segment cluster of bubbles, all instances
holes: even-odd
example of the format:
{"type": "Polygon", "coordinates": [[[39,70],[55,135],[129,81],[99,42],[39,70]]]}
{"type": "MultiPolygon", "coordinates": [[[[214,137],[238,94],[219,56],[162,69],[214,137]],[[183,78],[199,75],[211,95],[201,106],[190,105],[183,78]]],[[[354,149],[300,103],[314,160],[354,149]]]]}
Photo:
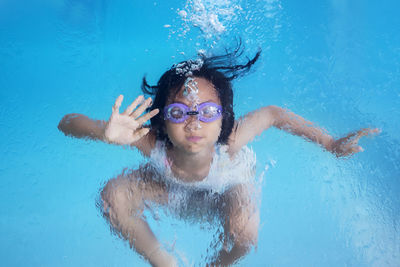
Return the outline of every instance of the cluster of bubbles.
{"type": "Polygon", "coordinates": [[[221,48],[225,47],[235,39],[240,38],[244,41],[247,47],[252,46],[257,49],[266,43],[270,43],[276,40],[279,34],[281,26],[281,11],[282,9],[281,0],[256,0],[252,1],[246,0],[187,0],[184,7],[176,9],[178,21],[174,22],[173,26],[169,25],[170,31],[170,38],[175,38],[182,42],[184,46],[183,50],[194,46],[199,50],[203,49],[208,50],[215,48],[221,48]]]}
{"type": "Polygon", "coordinates": [[[180,63],[173,67],[177,68],[176,69],[176,74],[181,74],[186,76],[187,77],[188,77],[193,75],[193,71],[200,70],[204,63],[202,59],[197,59],[195,60],[191,60],[181,63],[180,63]]]}
{"type": "Polygon", "coordinates": [[[191,26],[198,27],[202,32],[206,38],[211,38],[216,35],[220,34],[226,31],[228,26],[231,22],[235,21],[236,17],[237,11],[241,10],[240,5],[235,4],[228,0],[218,0],[214,1],[206,0],[188,0],[185,6],[185,9],[179,10],[178,9],[178,13],[184,23],[184,26],[182,34],[184,34],[189,31],[191,26]]]}
{"type": "Polygon", "coordinates": [[[184,90],[183,94],[188,100],[191,104],[192,108],[196,108],[196,106],[201,103],[200,102],[198,95],[199,88],[197,83],[193,77],[193,71],[200,70],[204,63],[202,59],[198,59],[194,60],[190,60],[179,64],[175,66],[176,70],[176,74],[180,74],[185,76],[186,77],[187,77],[184,84],[184,90]]]}
{"type": "Polygon", "coordinates": [[[192,106],[196,106],[200,103],[198,95],[199,87],[198,89],[197,83],[193,77],[188,77],[185,82],[184,85],[184,90],[183,94],[192,104],[192,106]]]}

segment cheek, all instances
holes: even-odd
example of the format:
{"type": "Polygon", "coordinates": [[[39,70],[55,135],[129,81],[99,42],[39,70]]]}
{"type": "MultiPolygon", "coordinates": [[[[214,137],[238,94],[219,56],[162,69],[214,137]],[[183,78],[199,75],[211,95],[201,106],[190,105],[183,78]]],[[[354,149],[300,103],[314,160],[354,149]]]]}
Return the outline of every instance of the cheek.
{"type": "Polygon", "coordinates": [[[217,140],[221,133],[222,120],[217,120],[219,121],[212,122],[210,126],[211,128],[212,126],[212,132],[216,133],[215,134],[215,139],[217,140]]]}
{"type": "Polygon", "coordinates": [[[165,131],[171,141],[176,140],[178,137],[179,139],[179,135],[183,130],[183,124],[176,124],[168,122],[167,122],[165,126],[165,131]]]}

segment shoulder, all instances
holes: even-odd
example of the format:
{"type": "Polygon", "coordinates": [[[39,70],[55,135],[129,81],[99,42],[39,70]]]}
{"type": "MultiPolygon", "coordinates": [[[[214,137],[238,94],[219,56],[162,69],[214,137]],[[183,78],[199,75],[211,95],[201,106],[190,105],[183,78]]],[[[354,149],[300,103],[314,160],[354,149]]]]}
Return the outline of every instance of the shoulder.
{"type": "Polygon", "coordinates": [[[229,137],[228,144],[230,153],[234,153],[240,150],[244,146],[270,127],[274,125],[275,120],[277,112],[279,108],[276,106],[271,105],[269,106],[262,107],[249,113],[235,121],[233,129],[231,134],[229,137]]]}
{"type": "Polygon", "coordinates": [[[157,143],[162,143],[161,141],[157,141],[156,134],[155,132],[151,130],[151,131],[136,142],[133,144],[131,145],[137,148],[144,156],[150,157],[151,153],[151,151],[155,148],[157,143]]]}

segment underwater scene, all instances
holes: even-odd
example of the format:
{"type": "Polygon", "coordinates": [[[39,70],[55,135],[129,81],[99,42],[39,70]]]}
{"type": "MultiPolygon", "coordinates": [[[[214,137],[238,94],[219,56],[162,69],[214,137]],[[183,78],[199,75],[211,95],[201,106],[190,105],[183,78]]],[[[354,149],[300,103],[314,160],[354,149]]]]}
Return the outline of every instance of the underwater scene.
{"type": "MultiPolygon", "coordinates": [[[[0,150],[3,156],[0,162],[1,254],[2,266],[218,266],[400,266],[400,80],[400,22],[398,1],[324,0],[320,1],[246,0],[194,0],[148,1],[126,0],[0,0],[0,150]],[[82,120],[81,129],[110,129],[111,117],[136,109],[131,104],[147,87],[148,93],[161,88],[160,77],[166,73],[179,78],[176,95],[165,95],[164,105],[178,102],[151,118],[160,118],[157,138],[163,136],[165,143],[157,142],[152,150],[140,145],[150,126],[143,127],[134,142],[119,143],[109,135],[88,130],[83,134],[68,124],[80,115],[74,115],[65,120],[67,114],[83,114],[92,120],[82,120]],[[197,159],[186,152],[187,158],[173,154],[173,148],[179,148],[180,125],[190,126],[189,132],[204,131],[203,137],[189,135],[185,140],[193,146],[203,140],[222,140],[224,125],[212,128],[225,118],[230,107],[236,119],[244,118],[233,131],[239,131],[248,142],[241,144],[233,158],[225,145],[208,146],[216,155],[208,157],[207,177],[213,180],[183,182],[175,177],[177,166],[197,159]],[[225,96],[214,92],[220,72],[232,77],[233,104],[225,105],[225,96]],[[349,140],[352,150],[348,154],[327,146],[319,137],[349,140]],[[245,202],[253,212],[242,214],[236,226],[229,203],[245,202]],[[268,121],[273,111],[288,115],[294,124],[278,124],[277,119],[268,121]],[[252,185],[229,195],[224,193],[245,182],[252,185]],[[163,264],[151,259],[156,254],[173,260],[163,264]],[[128,199],[126,218],[119,213],[128,199]],[[133,212],[132,205],[136,200],[140,202],[133,212]],[[231,55],[224,58],[212,58],[220,55],[231,55]],[[139,240],[144,233],[151,237],[139,240]],[[257,120],[247,119],[256,114],[257,120]]],[[[147,93],[156,107],[159,101],[147,93]]]]}

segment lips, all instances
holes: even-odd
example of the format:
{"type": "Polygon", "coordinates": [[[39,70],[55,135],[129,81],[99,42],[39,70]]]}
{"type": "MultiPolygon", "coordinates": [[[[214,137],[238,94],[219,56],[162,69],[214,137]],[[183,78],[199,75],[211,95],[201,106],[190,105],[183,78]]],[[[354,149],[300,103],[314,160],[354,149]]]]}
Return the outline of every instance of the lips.
{"type": "Polygon", "coordinates": [[[188,141],[193,142],[197,142],[201,140],[203,138],[199,136],[190,136],[186,138],[188,141]]]}

